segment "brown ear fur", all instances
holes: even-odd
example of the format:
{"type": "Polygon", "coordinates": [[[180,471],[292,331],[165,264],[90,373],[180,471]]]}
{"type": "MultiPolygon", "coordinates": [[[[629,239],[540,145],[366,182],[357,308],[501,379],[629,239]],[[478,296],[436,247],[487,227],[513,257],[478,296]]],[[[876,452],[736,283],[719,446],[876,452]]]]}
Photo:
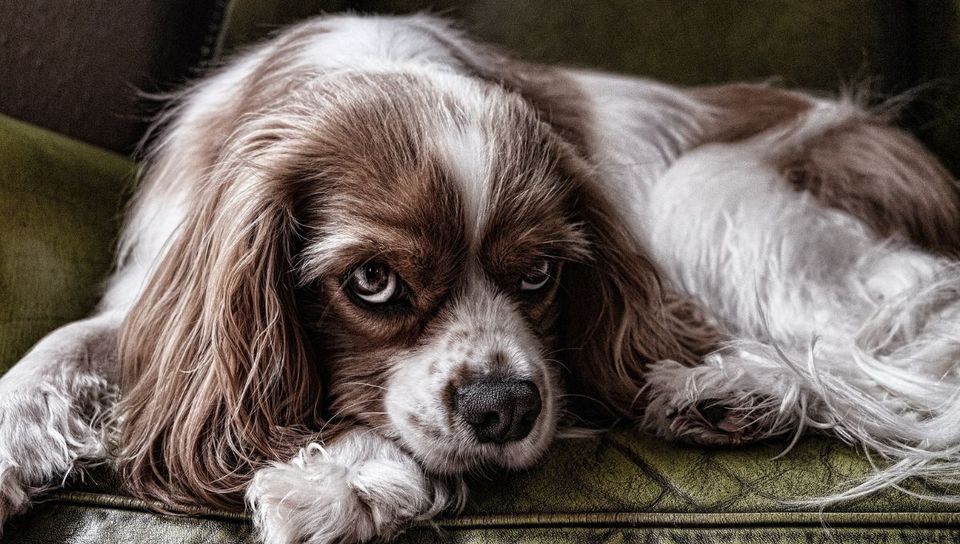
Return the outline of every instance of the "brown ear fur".
{"type": "Polygon", "coordinates": [[[719,332],[708,322],[697,304],[674,293],[663,283],[659,272],[636,241],[625,230],[625,224],[586,177],[582,177],[575,207],[591,245],[592,259],[583,263],[574,263],[565,269],[561,285],[561,352],[575,381],[568,386],[600,402],[619,416],[631,418],[642,414],[645,367],[651,362],[670,359],[689,365],[699,364],[704,356],[716,348],[721,339],[719,332]]]}
{"type": "Polygon", "coordinates": [[[237,160],[218,164],[194,199],[195,205],[181,231],[124,324],[121,335],[123,397],[118,410],[120,429],[118,459],[122,482],[136,496],[172,504],[241,508],[244,488],[253,470],[266,461],[285,459],[307,441],[305,427],[315,427],[320,418],[321,389],[299,321],[293,295],[294,200],[288,184],[267,181],[268,177],[237,160]]]}

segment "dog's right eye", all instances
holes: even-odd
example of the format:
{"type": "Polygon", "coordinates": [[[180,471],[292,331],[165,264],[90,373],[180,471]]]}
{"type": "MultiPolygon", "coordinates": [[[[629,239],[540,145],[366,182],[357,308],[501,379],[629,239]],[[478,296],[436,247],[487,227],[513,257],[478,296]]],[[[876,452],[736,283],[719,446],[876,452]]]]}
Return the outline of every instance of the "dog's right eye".
{"type": "Polygon", "coordinates": [[[359,299],[369,304],[384,304],[390,302],[400,291],[400,283],[396,273],[383,263],[374,261],[363,264],[354,269],[349,278],[347,284],[348,289],[359,299]]]}

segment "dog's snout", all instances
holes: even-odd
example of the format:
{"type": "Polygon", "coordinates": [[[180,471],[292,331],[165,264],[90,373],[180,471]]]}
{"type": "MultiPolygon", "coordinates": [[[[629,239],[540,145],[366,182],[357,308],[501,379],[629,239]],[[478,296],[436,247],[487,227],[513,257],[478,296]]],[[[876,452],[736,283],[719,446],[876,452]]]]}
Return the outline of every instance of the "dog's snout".
{"type": "Polygon", "coordinates": [[[472,381],[458,388],[454,400],[454,410],[470,426],[478,440],[483,443],[492,442],[501,444],[520,440],[527,436],[533,427],[541,410],[541,399],[539,391],[535,384],[530,381],[512,380],[488,377],[472,381]]]}

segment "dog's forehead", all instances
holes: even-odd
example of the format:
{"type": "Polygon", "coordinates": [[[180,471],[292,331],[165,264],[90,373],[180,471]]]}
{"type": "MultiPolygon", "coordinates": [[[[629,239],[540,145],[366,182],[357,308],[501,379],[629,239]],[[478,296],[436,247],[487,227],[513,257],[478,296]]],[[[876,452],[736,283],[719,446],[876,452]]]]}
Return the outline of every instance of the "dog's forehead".
{"type": "Polygon", "coordinates": [[[554,157],[545,145],[545,127],[522,100],[496,87],[458,76],[421,78],[405,75],[383,74],[379,78],[366,75],[356,96],[333,124],[341,142],[335,152],[335,181],[328,207],[341,223],[350,222],[375,234],[399,230],[422,237],[440,238],[450,247],[476,252],[494,224],[519,227],[543,222],[543,216],[557,213],[563,193],[550,185],[557,180],[554,157]]]}
{"type": "Polygon", "coordinates": [[[305,225],[318,225],[302,253],[303,281],[344,274],[359,263],[379,258],[395,268],[429,307],[452,287],[472,278],[493,279],[497,284],[510,285],[541,257],[579,257],[585,244],[572,213],[571,180],[562,173],[560,148],[552,132],[521,98],[489,84],[461,77],[440,78],[439,82],[390,73],[379,80],[366,73],[361,81],[352,83],[348,97],[339,94],[337,106],[318,137],[321,146],[316,154],[322,192],[316,199],[315,215],[306,218],[305,225]],[[483,274],[470,272],[478,264],[483,274]]]}

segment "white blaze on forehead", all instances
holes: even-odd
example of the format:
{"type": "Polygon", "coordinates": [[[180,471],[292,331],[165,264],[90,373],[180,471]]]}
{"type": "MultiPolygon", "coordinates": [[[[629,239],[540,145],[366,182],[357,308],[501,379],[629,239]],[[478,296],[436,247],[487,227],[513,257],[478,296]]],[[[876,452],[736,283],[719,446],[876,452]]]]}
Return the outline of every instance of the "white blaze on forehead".
{"type": "Polygon", "coordinates": [[[451,121],[449,125],[442,128],[438,142],[438,151],[451,179],[457,186],[463,208],[465,233],[469,244],[473,246],[477,244],[487,218],[493,164],[493,145],[489,133],[475,123],[459,125],[451,121]]]}

